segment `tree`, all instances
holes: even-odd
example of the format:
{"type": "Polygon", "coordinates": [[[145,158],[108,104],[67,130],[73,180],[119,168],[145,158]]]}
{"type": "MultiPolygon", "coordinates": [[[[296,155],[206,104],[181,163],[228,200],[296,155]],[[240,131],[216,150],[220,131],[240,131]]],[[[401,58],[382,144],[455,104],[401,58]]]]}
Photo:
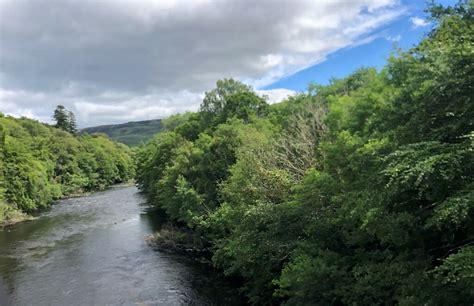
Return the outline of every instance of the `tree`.
{"type": "Polygon", "coordinates": [[[67,109],[62,105],[58,105],[55,110],[54,113],[53,118],[56,122],[55,127],[66,131],[68,130],[69,122],[69,118],[67,109]]]}
{"type": "Polygon", "coordinates": [[[75,116],[73,112],[67,109],[62,105],[58,105],[55,110],[54,113],[53,118],[56,122],[55,127],[59,128],[72,134],[75,134],[77,131],[76,121],[75,116]]]}
{"type": "Polygon", "coordinates": [[[221,123],[225,123],[228,119],[233,118],[242,119],[245,123],[249,123],[251,117],[256,116],[260,116],[264,114],[267,106],[268,106],[265,100],[252,92],[240,92],[229,95],[226,99],[226,102],[219,117],[218,122],[221,123]]]}
{"type": "MultiPolygon", "coordinates": [[[[132,161],[132,153],[129,148],[124,145],[115,143],[106,136],[96,135],[85,135],[77,137],[63,130],[49,126],[27,118],[0,117],[0,225],[20,215],[20,212],[28,213],[51,205],[52,201],[64,195],[92,190],[103,189],[114,183],[126,181],[132,177],[134,169],[132,161]]],[[[57,113],[59,119],[64,119],[65,109],[60,107],[57,113]]]]}
{"type": "Polygon", "coordinates": [[[384,70],[361,69],[341,80],[332,80],[328,86],[313,86],[305,93],[288,99],[283,103],[267,106],[263,114],[259,110],[260,101],[248,86],[233,80],[220,80],[215,88],[207,93],[197,117],[203,118],[199,126],[187,120],[172,131],[186,138],[168,154],[161,153],[167,142],[164,133],[146,148],[150,163],[142,163],[140,184],[150,200],[157,194],[170,222],[189,227],[209,242],[214,264],[226,272],[243,278],[245,292],[251,303],[269,305],[282,303],[286,305],[471,305],[474,300],[474,147],[472,86],[474,73],[472,2],[462,1],[454,8],[431,7],[437,25],[417,47],[393,56],[384,70]],[[201,127],[201,132],[196,134],[194,126],[201,127]]]}
{"type": "Polygon", "coordinates": [[[227,103],[228,97],[234,94],[248,92],[248,93],[252,92],[251,87],[233,79],[225,79],[217,81],[216,88],[210,91],[206,92],[202,103],[200,107],[201,114],[205,125],[212,126],[214,122],[216,116],[220,115],[224,110],[227,103]]]}
{"type": "Polygon", "coordinates": [[[77,128],[75,116],[73,112],[71,111],[69,111],[68,114],[68,131],[72,134],[76,134],[77,132],[77,128]]]}

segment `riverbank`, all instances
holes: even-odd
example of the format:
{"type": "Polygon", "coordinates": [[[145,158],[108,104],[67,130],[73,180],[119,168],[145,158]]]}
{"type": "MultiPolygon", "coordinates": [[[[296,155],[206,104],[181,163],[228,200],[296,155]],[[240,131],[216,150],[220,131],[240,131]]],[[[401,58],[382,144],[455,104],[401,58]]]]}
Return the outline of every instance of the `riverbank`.
{"type": "Polygon", "coordinates": [[[134,178],[134,155],[131,149],[123,144],[115,142],[103,134],[87,135],[76,135],[50,125],[26,118],[17,118],[0,114],[0,226],[11,225],[29,219],[27,215],[22,214],[34,215],[38,212],[44,211],[58,200],[72,197],[83,196],[85,191],[101,190],[117,182],[127,182],[134,178]]]}
{"type": "Polygon", "coordinates": [[[173,226],[168,224],[163,226],[157,231],[146,236],[145,240],[148,245],[153,248],[162,251],[169,251],[182,254],[187,254],[198,260],[200,262],[208,264],[212,264],[211,258],[212,254],[209,243],[208,243],[198,234],[190,229],[173,226]]]}
{"type": "Polygon", "coordinates": [[[12,226],[17,223],[35,219],[35,217],[11,208],[6,205],[7,204],[0,203],[0,230],[6,227],[8,227],[12,226]]]}

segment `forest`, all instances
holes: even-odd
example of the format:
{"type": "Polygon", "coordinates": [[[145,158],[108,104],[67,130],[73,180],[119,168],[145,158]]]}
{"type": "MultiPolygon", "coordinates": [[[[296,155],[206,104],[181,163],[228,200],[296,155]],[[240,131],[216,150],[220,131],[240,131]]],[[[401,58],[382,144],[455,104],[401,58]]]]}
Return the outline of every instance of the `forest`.
{"type": "MultiPolygon", "coordinates": [[[[242,280],[244,293],[251,304],[320,305],[394,305],[472,305],[474,298],[474,101],[474,29],[472,3],[462,2],[454,7],[430,6],[432,21],[437,24],[418,45],[407,51],[396,50],[381,70],[362,68],[343,79],[333,79],[328,86],[310,85],[306,92],[290,97],[281,103],[270,105],[250,87],[232,79],[219,80],[215,88],[207,92],[198,112],[172,116],[162,122],[164,130],[137,151],[137,181],[150,202],[165,213],[171,226],[191,231],[196,245],[211,251],[213,264],[227,275],[242,280]]],[[[79,186],[96,186],[98,178],[89,176],[93,171],[80,165],[95,159],[84,153],[68,165],[79,170],[51,169],[43,150],[29,149],[39,144],[20,144],[14,141],[20,137],[28,138],[29,120],[17,121],[1,119],[22,128],[8,129],[23,136],[8,135],[6,142],[11,148],[2,153],[11,161],[16,151],[39,155],[41,162],[24,164],[28,169],[13,169],[3,174],[20,179],[14,171],[26,171],[38,183],[15,195],[7,192],[7,200],[17,197],[22,208],[27,209],[79,186]],[[30,198],[29,188],[45,184],[37,198],[30,198]],[[47,183],[38,173],[55,173],[55,184],[47,183]]],[[[91,147],[102,139],[89,136],[79,140],[62,133],[43,128],[45,134],[55,133],[71,142],[91,147]]],[[[105,182],[115,181],[121,172],[112,172],[105,182]]],[[[57,153],[63,148],[48,149],[57,153]]]]}
{"type": "Polygon", "coordinates": [[[56,200],[65,196],[75,195],[94,190],[102,190],[115,183],[126,182],[134,177],[134,164],[131,150],[125,145],[114,142],[103,134],[83,135],[79,136],[75,135],[76,128],[73,114],[66,111],[64,107],[59,106],[54,116],[57,121],[56,126],[47,125],[31,119],[6,116],[0,113],[0,225],[22,220],[27,214],[47,208],[56,200]]]}

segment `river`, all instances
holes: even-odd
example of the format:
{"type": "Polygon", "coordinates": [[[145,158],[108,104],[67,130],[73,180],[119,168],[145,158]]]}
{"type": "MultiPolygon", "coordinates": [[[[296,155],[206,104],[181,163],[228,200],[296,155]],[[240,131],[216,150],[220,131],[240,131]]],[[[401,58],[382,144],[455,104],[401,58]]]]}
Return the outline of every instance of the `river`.
{"type": "Polygon", "coordinates": [[[154,213],[144,204],[144,200],[135,187],[115,187],[103,192],[98,192],[88,196],[61,200],[48,211],[43,213],[35,220],[21,223],[0,232],[0,305],[238,305],[242,303],[235,289],[214,271],[205,265],[199,264],[185,256],[153,250],[146,244],[144,237],[158,228],[159,224],[154,213]]]}

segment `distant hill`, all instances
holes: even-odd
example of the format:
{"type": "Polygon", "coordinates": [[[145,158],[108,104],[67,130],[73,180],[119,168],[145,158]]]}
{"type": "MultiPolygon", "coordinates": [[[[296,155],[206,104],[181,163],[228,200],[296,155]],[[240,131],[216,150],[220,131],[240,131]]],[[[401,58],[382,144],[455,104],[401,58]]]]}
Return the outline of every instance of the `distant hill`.
{"type": "Polygon", "coordinates": [[[98,126],[85,128],[80,131],[80,133],[103,133],[108,135],[112,139],[125,144],[129,146],[136,146],[151,139],[153,135],[160,131],[162,127],[161,120],[162,119],[150,120],[131,122],[121,124],[107,125],[98,126]]]}

